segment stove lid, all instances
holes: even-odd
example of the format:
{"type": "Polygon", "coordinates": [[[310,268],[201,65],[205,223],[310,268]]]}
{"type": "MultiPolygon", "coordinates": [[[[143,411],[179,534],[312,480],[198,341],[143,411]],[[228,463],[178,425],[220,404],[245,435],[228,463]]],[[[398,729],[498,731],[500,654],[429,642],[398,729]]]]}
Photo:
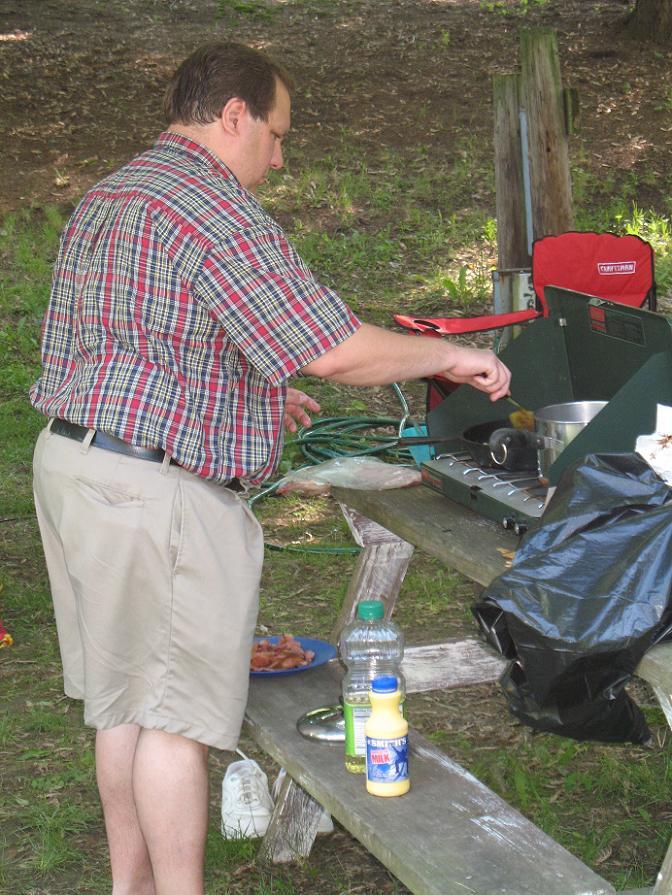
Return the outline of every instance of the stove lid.
{"type": "MultiPolygon", "coordinates": [[[[582,452],[605,451],[633,451],[637,434],[655,431],[656,403],[672,404],[672,328],[668,318],[650,311],[623,306],[594,297],[554,287],[546,287],[550,316],[533,321],[499,355],[512,371],[511,393],[517,401],[534,411],[551,404],[583,400],[602,400],[610,403],[559,457],[552,469],[550,477],[553,483],[562,469],[582,452]]],[[[446,439],[450,447],[459,448],[461,432],[473,425],[497,419],[509,414],[511,407],[505,402],[491,402],[487,396],[467,386],[461,386],[427,415],[428,434],[446,439]]]]}
{"type": "Polygon", "coordinates": [[[655,353],[666,353],[672,356],[672,329],[668,317],[643,309],[629,307],[556,287],[547,287],[545,291],[549,306],[548,323],[562,334],[573,396],[571,400],[610,400],[616,393],[655,353]]]}

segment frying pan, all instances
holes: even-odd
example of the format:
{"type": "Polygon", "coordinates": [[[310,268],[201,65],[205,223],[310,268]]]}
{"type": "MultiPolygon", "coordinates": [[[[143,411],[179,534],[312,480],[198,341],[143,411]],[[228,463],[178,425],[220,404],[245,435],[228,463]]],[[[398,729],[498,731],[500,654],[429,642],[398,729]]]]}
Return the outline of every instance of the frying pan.
{"type": "MultiPolygon", "coordinates": [[[[514,436],[508,450],[502,453],[502,462],[498,462],[499,458],[495,459],[490,449],[489,440],[491,435],[502,428],[509,431],[510,421],[507,417],[469,427],[458,436],[462,447],[479,467],[504,469],[508,471],[532,471],[537,469],[537,456],[536,447],[530,447],[521,433],[520,438],[514,436]]],[[[403,437],[398,440],[398,447],[409,447],[413,445],[438,445],[455,440],[454,436],[432,436],[428,435],[403,437]]]]}
{"type": "Polygon", "coordinates": [[[509,471],[535,471],[537,467],[537,454],[536,447],[530,445],[523,431],[510,429],[510,422],[508,418],[475,425],[464,431],[461,436],[462,443],[474,461],[480,466],[487,468],[495,467],[509,471]],[[497,430],[505,429],[511,433],[509,447],[507,451],[496,454],[490,448],[490,438],[497,430]]]}

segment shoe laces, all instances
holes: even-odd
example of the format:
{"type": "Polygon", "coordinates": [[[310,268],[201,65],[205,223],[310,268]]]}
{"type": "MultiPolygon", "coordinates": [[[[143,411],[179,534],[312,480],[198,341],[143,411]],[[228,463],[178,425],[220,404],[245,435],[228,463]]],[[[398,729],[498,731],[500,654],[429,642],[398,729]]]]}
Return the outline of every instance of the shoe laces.
{"type": "Polygon", "coordinates": [[[263,806],[266,787],[264,782],[263,773],[257,764],[246,756],[240,749],[235,750],[247,764],[241,766],[235,774],[230,779],[230,783],[234,790],[234,797],[236,801],[249,807],[263,806]]]}

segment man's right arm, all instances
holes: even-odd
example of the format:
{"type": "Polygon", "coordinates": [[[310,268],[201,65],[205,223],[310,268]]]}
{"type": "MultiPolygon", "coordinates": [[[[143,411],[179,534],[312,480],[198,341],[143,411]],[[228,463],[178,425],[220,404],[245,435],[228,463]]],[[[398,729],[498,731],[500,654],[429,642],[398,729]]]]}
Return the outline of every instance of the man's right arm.
{"type": "Polygon", "coordinates": [[[434,376],[440,374],[457,383],[466,383],[488,394],[493,402],[509,393],[510,373],[507,367],[490,351],[459,346],[442,339],[402,335],[368,324],[363,324],[354,334],[303,368],[302,373],[349,385],[364,386],[384,385],[394,382],[434,376]]]}

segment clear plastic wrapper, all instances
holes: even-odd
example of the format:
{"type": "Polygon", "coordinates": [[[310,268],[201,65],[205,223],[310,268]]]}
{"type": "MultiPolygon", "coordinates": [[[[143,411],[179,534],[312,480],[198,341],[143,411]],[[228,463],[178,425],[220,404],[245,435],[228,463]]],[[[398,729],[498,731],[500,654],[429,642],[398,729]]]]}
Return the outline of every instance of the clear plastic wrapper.
{"type": "Polygon", "coordinates": [[[316,465],[299,469],[291,472],[278,483],[277,493],[297,492],[310,495],[321,495],[328,494],[333,486],[362,490],[385,490],[421,484],[421,475],[419,470],[406,466],[390,464],[371,457],[339,457],[316,465]]]}

